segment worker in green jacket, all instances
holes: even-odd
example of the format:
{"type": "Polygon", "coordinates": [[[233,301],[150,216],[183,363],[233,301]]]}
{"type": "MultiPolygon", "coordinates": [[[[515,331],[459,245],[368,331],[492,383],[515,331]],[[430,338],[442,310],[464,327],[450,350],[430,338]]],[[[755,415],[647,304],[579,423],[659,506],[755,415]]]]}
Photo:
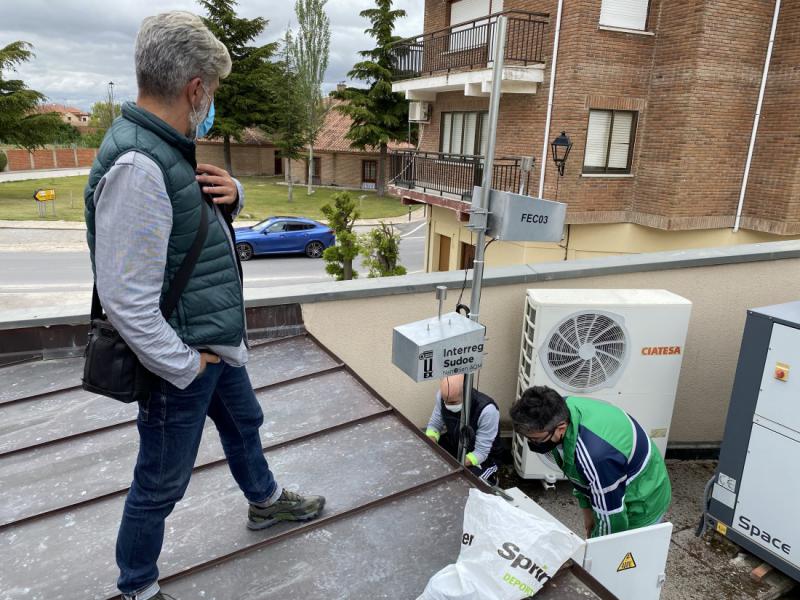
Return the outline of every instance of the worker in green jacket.
{"type": "Polygon", "coordinates": [[[578,397],[562,397],[557,391],[545,386],[536,386],[525,391],[511,409],[510,415],[516,432],[525,438],[532,452],[551,455],[574,486],[574,493],[583,512],[586,537],[596,537],[651,525],[662,521],[671,501],[671,487],[664,461],[659,451],[636,420],[617,407],[601,401],[578,397]]]}

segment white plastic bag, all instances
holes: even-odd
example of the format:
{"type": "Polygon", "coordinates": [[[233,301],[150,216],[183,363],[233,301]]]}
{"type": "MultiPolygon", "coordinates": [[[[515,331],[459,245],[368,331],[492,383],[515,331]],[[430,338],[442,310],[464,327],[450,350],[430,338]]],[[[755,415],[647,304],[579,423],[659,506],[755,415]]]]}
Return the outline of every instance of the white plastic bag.
{"type": "Polygon", "coordinates": [[[499,497],[471,489],[465,509],[460,553],[456,563],[447,566],[432,577],[419,600],[521,600],[538,592],[579,547],[580,541],[552,522],[538,518],[511,505],[499,497]]]}

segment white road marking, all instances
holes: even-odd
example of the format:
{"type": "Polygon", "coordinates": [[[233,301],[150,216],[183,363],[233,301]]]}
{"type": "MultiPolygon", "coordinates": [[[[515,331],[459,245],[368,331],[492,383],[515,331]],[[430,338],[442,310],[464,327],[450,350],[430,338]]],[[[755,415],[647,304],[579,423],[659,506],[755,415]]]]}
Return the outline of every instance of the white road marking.
{"type": "MultiPolygon", "coordinates": [[[[408,238],[409,236],[427,225],[427,222],[423,222],[418,226],[410,231],[400,236],[402,238],[408,238]]],[[[425,236],[421,236],[417,238],[410,238],[413,239],[421,239],[425,236]]]]}

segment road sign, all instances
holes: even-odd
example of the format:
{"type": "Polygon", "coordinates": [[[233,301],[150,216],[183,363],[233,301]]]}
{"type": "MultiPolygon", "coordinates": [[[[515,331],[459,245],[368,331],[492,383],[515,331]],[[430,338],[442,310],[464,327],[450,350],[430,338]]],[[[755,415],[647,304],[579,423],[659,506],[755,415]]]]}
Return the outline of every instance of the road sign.
{"type": "Polygon", "coordinates": [[[33,198],[39,202],[55,201],[56,197],[56,193],[55,189],[39,189],[34,193],[33,198]]]}
{"type": "MultiPolygon", "coordinates": [[[[558,242],[562,239],[566,213],[566,204],[492,189],[489,195],[487,234],[497,240],[510,241],[523,241],[558,242]]],[[[472,196],[474,197],[481,192],[481,188],[476,186],[472,196]]],[[[472,214],[471,220],[478,219],[479,215],[472,214]]]]}

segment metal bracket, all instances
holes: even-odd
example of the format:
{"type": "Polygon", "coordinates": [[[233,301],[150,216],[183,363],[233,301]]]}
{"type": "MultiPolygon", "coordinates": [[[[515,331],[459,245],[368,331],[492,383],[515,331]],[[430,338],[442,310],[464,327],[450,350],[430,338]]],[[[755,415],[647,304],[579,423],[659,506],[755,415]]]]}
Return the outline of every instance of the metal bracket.
{"type": "Polygon", "coordinates": [[[480,232],[481,231],[485,232],[488,225],[488,217],[489,213],[488,209],[482,208],[471,208],[467,211],[470,215],[470,220],[466,227],[466,228],[480,232]]]}

